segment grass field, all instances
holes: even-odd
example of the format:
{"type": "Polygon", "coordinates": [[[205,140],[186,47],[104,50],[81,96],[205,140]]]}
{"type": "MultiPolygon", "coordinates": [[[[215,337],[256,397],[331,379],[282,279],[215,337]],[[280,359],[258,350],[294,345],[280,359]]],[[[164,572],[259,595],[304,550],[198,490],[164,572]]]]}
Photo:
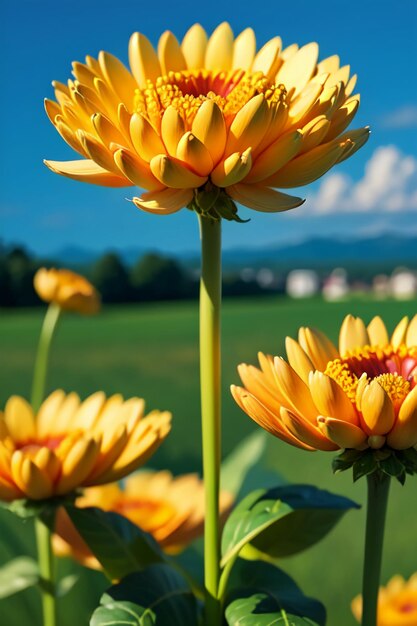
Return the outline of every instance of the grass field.
{"type": "MultiPolygon", "coordinates": [[[[53,350],[48,387],[78,391],[82,397],[101,388],[108,393],[121,392],[126,396],[139,395],[146,399],[148,408],[170,409],[174,415],[174,430],[152,461],[154,467],[168,467],[177,472],[200,471],[200,439],[198,373],[198,319],[196,302],[105,309],[99,317],[87,319],[68,315],[62,321],[53,350]]],[[[243,361],[255,363],[257,350],[282,355],[285,334],[295,336],[298,327],[306,324],[323,328],[334,340],[344,315],[351,312],[368,320],[375,314],[380,314],[391,328],[404,315],[414,315],[417,302],[404,303],[360,301],[326,304],[319,300],[295,301],[271,299],[225,301],[223,317],[223,427],[224,455],[244,437],[258,427],[232,403],[228,389],[230,383],[237,382],[236,365],[243,361]]],[[[305,592],[322,600],[329,609],[328,626],[354,626],[348,602],[360,589],[364,510],[349,513],[335,530],[322,542],[304,554],[283,561],[281,566],[294,576],[305,592]]],[[[0,319],[0,343],[3,353],[1,396],[1,406],[12,392],[28,396],[35,350],[43,311],[2,312],[0,319]]],[[[279,472],[293,482],[311,483],[347,496],[362,504],[364,500],[364,482],[353,485],[350,474],[333,476],[330,469],[332,453],[305,453],[270,437],[265,460],[266,466],[279,472]]],[[[417,508],[416,483],[410,478],[405,488],[393,484],[388,518],[383,581],[397,572],[407,576],[417,569],[416,530],[417,508]]],[[[30,529],[25,529],[7,513],[0,513],[0,534],[8,539],[0,545],[0,562],[4,562],[31,541],[30,529]]],[[[23,611],[33,604],[33,592],[26,592],[0,604],[0,615],[8,615],[4,626],[16,626],[25,623],[23,611]]],[[[97,574],[94,589],[78,584],[82,594],[94,604],[94,594],[103,583],[97,574]]]]}

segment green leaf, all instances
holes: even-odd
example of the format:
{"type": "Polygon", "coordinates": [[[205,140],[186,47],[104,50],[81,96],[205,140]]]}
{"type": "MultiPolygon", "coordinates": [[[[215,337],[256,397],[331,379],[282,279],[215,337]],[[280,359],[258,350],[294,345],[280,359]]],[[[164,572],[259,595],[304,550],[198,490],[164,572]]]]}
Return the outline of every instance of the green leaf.
{"type": "Polygon", "coordinates": [[[63,496],[58,496],[43,500],[18,499],[10,502],[4,502],[0,501],[0,507],[7,510],[12,513],[23,519],[28,519],[36,517],[43,517],[46,521],[54,518],[57,509],[61,506],[65,506],[73,503],[79,494],[75,493],[71,493],[63,496]]]}
{"type": "Polygon", "coordinates": [[[281,570],[273,565],[258,561],[249,563],[239,559],[236,564],[233,573],[231,583],[237,586],[230,599],[226,611],[226,618],[229,626],[270,626],[274,625],[291,626],[324,626],[326,618],[326,613],[324,607],[319,601],[305,596],[293,580],[281,570]]]}
{"type": "Polygon", "coordinates": [[[78,575],[74,574],[70,574],[59,580],[56,585],[56,598],[62,598],[72,591],[79,579],[78,575]]]}
{"type": "Polygon", "coordinates": [[[67,512],[80,534],[102,566],[109,578],[114,579],[119,579],[128,574],[151,564],[163,561],[164,557],[159,546],[152,536],[142,530],[126,518],[116,513],[103,511],[97,508],[79,508],[72,506],[66,506],[67,512]]]}
{"type": "Polygon", "coordinates": [[[245,545],[250,544],[260,558],[277,558],[292,555],[309,547],[324,537],[344,514],[348,509],[360,507],[348,499],[308,485],[287,485],[268,490],[258,490],[247,496],[232,512],[225,524],[222,540],[222,568],[231,559],[236,557],[245,545]]]}
{"type": "Polygon", "coordinates": [[[128,575],[118,584],[110,587],[101,599],[102,606],[96,609],[90,622],[90,626],[120,626],[124,625],[147,626],[198,626],[198,609],[196,600],[187,584],[181,575],[166,564],[157,564],[149,567],[145,570],[128,575]]]}
{"type": "Polygon", "coordinates": [[[0,568],[0,599],[8,597],[14,594],[39,584],[40,580],[39,570],[36,561],[28,557],[18,557],[10,561],[0,568]]]}

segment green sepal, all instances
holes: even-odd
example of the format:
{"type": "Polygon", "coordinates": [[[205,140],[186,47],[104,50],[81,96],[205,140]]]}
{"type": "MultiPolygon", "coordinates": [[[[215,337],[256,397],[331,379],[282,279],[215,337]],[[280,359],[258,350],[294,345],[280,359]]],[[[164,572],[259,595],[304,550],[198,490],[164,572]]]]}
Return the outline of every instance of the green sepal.
{"type": "Polygon", "coordinates": [[[23,519],[27,519],[31,518],[40,517],[48,524],[48,520],[53,519],[58,508],[62,506],[72,505],[80,494],[75,492],[61,496],[57,496],[42,500],[19,499],[8,502],[0,502],[0,507],[23,519]]]}
{"type": "Polygon", "coordinates": [[[380,471],[389,476],[396,479],[403,485],[405,482],[407,474],[412,475],[417,473],[417,450],[410,448],[406,450],[395,450],[386,446],[377,450],[369,448],[363,451],[351,449],[346,449],[332,461],[332,466],[334,473],[345,471],[352,468],[354,481],[378,471],[380,471]]]}
{"type": "Polygon", "coordinates": [[[223,218],[229,221],[235,221],[241,223],[245,223],[251,220],[244,220],[239,217],[236,204],[224,189],[217,187],[209,181],[200,188],[194,190],[194,197],[187,207],[189,209],[203,216],[217,221],[223,218]]]}

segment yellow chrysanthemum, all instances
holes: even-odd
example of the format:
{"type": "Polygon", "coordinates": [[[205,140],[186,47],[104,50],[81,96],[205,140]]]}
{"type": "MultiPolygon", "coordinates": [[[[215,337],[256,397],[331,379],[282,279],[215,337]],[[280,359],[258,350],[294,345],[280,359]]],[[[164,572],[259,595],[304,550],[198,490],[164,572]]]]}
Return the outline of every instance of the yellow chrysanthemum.
{"type": "Polygon", "coordinates": [[[243,363],[238,368],[245,388],[232,386],[232,393],[239,406],[253,419],[269,432],[292,445],[309,450],[336,450],[340,448],[352,448],[358,450],[388,448],[395,450],[405,450],[417,444],[417,314],[410,323],[407,317],[402,319],[390,339],[383,321],[376,316],[367,327],[361,319],[350,315],[345,318],[340,331],[339,351],[322,332],[306,328],[300,328],[298,342],[288,337],[286,343],[288,362],[281,358],[259,354],[260,369],[243,363]]]}
{"type": "MultiPolygon", "coordinates": [[[[204,485],[197,475],[191,474],[174,477],[167,471],[144,471],[131,476],[124,481],[123,488],[116,483],[105,486],[86,489],[82,497],[77,499],[76,504],[80,507],[95,506],[107,511],[112,511],[122,514],[143,530],[153,535],[163,549],[169,553],[176,553],[204,533],[204,485]]],[[[64,510],[60,509],[58,514],[54,544],[57,553],[62,556],[70,555],[89,567],[99,569],[100,565],[78,533],[64,510]]],[[[223,517],[228,511],[233,499],[229,494],[222,492],[220,506],[223,517]]]]}
{"type": "MultiPolygon", "coordinates": [[[[378,611],[377,626],[417,626],[417,572],[406,581],[400,576],[394,576],[385,587],[380,588],[378,600],[378,611]]],[[[352,611],[358,621],[361,621],[362,611],[362,596],[357,596],[352,603],[352,611]]]]}
{"type": "Polygon", "coordinates": [[[27,402],[19,396],[13,396],[7,402],[4,413],[0,415],[0,499],[7,501],[22,498],[37,500],[68,494],[81,487],[105,484],[122,478],[143,464],[166,437],[170,429],[171,413],[155,411],[143,417],[144,401],[138,397],[124,401],[120,394],[107,398],[103,392],[97,392],[82,402],[75,393],[66,394],[60,390],[52,393],[42,404],[36,416],[27,402]]]}
{"type": "Polygon", "coordinates": [[[61,309],[75,311],[84,314],[94,314],[100,309],[100,297],[98,293],[91,283],[84,277],[67,269],[41,268],[36,273],[34,277],[34,288],[41,299],[48,303],[53,303],[58,305],[61,309]]]}
{"type": "Polygon", "coordinates": [[[368,128],[345,132],[359,107],[359,95],[352,95],[357,76],[350,77],[350,66],[340,67],[339,57],[335,55],[318,62],[318,45],[312,42],[300,48],[295,44],[283,49],[280,37],[271,38],[257,53],[254,31],[248,27],[235,39],[229,24],[221,23],[209,38],[199,23],[192,26],[180,44],[169,30],[161,36],[156,52],[145,35],[134,33],[129,42],[130,71],[113,55],[101,51],[97,60],[87,55],[85,64],[73,63],[74,80],[54,84],[57,102],[46,100],[47,115],[66,142],[82,156],[82,160],[65,162],[47,161],[48,167],[55,172],[78,180],[106,186],[138,186],[146,191],[133,202],[143,210],[162,214],[173,213],[186,205],[209,215],[214,201],[224,208],[224,217],[230,217],[227,207],[232,200],[259,211],[283,211],[301,205],[302,199],[278,192],[274,188],[291,188],[305,185],[317,179],[333,166],[349,157],[365,143],[369,134],[368,128]]]}

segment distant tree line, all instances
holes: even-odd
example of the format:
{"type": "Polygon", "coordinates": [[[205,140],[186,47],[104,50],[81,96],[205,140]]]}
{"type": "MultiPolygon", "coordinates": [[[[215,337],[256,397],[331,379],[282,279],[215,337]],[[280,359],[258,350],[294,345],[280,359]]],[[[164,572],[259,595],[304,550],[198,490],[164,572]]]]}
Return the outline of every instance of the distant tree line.
{"type": "MultiPolygon", "coordinates": [[[[192,299],[198,296],[198,272],[192,271],[174,259],[155,253],[146,254],[130,267],[125,264],[118,254],[110,252],[100,257],[95,263],[85,267],[75,266],[71,268],[86,276],[100,292],[104,303],[121,303],[192,299]]],[[[33,277],[39,267],[58,267],[63,265],[49,260],[34,259],[22,246],[7,247],[0,245],[0,307],[19,307],[40,305],[40,301],[33,287],[33,277]]],[[[223,290],[225,296],[246,296],[264,293],[264,289],[254,281],[250,282],[242,280],[237,271],[225,275],[223,290]]]]}

